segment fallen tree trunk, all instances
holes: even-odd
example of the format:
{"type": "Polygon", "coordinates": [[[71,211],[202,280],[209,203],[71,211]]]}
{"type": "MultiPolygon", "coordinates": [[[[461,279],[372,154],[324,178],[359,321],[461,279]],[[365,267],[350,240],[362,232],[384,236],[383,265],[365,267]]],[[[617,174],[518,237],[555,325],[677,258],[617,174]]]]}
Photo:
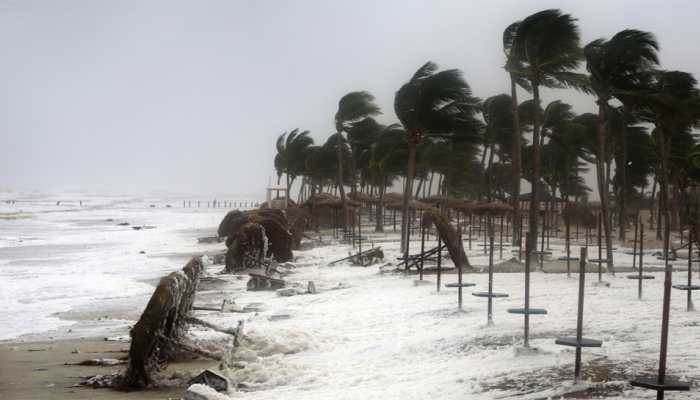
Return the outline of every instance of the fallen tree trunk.
{"type": "Polygon", "coordinates": [[[462,268],[473,269],[469,262],[462,243],[461,230],[459,229],[455,229],[449,222],[447,218],[434,209],[429,209],[424,211],[423,216],[423,226],[426,227],[432,224],[434,224],[440,236],[445,243],[451,258],[457,268],[462,268]]]}

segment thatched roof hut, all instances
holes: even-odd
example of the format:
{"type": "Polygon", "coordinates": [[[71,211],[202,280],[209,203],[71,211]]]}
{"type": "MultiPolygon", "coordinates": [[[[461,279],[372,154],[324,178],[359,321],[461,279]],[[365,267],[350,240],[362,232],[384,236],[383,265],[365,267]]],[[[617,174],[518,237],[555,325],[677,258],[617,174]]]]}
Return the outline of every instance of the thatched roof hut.
{"type": "MultiPolygon", "coordinates": [[[[342,209],[342,200],[335,196],[328,193],[316,193],[304,203],[304,206],[335,208],[342,209]]],[[[361,202],[348,198],[346,200],[348,207],[361,207],[361,202]]]]}

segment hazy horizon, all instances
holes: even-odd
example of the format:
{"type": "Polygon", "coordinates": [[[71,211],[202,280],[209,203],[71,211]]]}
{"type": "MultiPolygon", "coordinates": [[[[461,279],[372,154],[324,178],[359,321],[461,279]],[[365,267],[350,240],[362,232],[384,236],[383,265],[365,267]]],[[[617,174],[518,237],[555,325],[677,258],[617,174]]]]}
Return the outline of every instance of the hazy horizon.
{"type": "MultiPolygon", "coordinates": [[[[0,33],[6,56],[0,67],[4,80],[0,145],[0,190],[106,190],[118,192],[261,193],[274,173],[273,160],[277,135],[295,128],[308,129],[321,144],[333,131],[333,118],[339,98],[350,91],[366,90],[375,95],[383,113],[378,119],[385,123],[397,122],[393,110],[394,93],[425,61],[432,60],[444,68],[461,68],[475,95],[482,98],[509,91],[509,82],[504,71],[501,36],[506,25],[544,8],[557,8],[578,18],[583,44],[600,37],[608,38],[625,27],[651,31],[659,39],[662,68],[688,71],[700,77],[699,57],[687,39],[693,37],[698,3],[674,0],[659,8],[657,3],[637,1],[600,2],[522,1],[469,2],[459,1],[285,1],[186,2],[180,1],[118,2],[96,1],[4,1],[0,3],[0,33]]],[[[559,98],[572,104],[576,113],[594,112],[594,98],[569,90],[543,91],[544,103],[559,98]]],[[[595,190],[593,174],[587,175],[588,185],[595,190]]],[[[520,100],[528,98],[521,90],[520,100]]]]}

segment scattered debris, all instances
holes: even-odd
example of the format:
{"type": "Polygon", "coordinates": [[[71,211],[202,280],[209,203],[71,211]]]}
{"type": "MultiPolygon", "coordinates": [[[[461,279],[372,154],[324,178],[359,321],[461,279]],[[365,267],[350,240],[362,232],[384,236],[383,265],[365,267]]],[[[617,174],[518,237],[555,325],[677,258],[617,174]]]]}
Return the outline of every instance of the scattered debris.
{"type": "Polygon", "coordinates": [[[307,287],[307,292],[310,294],[316,294],[318,293],[314,282],[313,281],[309,281],[307,287]]]}
{"type": "Polygon", "coordinates": [[[231,398],[223,394],[216,391],[208,386],[201,384],[195,384],[190,386],[187,390],[185,394],[184,400],[230,400],[231,398]]]}
{"type": "Polygon", "coordinates": [[[263,275],[259,274],[249,273],[250,278],[247,284],[247,290],[251,291],[268,290],[275,290],[286,287],[286,283],[284,280],[263,275]]]}
{"type": "Polygon", "coordinates": [[[216,372],[209,369],[206,369],[190,380],[188,383],[192,385],[197,384],[204,385],[217,391],[218,392],[223,392],[227,391],[229,387],[229,383],[228,379],[224,376],[216,372]]]}

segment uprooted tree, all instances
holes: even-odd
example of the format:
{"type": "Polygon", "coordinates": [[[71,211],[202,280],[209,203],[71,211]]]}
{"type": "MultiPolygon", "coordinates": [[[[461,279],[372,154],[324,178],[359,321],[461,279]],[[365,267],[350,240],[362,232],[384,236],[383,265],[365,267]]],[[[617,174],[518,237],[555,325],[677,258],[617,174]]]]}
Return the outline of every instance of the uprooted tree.
{"type": "Polygon", "coordinates": [[[273,257],[276,262],[285,262],[293,259],[292,249],[293,245],[293,236],[289,229],[289,223],[284,212],[277,209],[259,209],[243,211],[235,210],[228,213],[221,222],[217,232],[220,237],[227,237],[226,243],[228,250],[226,256],[226,266],[223,272],[230,273],[253,267],[259,267],[264,257],[273,257]]]}
{"type": "Polygon", "coordinates": [[[198,258],[192,258],[181,271],[174,272],[161,279],[139,320],[130,331],[131,341],[128,367],[124,374],[116,380],[116,386],[125,389],[136,389],[145,387],[152,383],[152,374],[163,369],[176,351],[175,344],[180,342],[184,336],[187,319],[192,309],[195,295],[203,269],[202,261],[198,258]]]}

